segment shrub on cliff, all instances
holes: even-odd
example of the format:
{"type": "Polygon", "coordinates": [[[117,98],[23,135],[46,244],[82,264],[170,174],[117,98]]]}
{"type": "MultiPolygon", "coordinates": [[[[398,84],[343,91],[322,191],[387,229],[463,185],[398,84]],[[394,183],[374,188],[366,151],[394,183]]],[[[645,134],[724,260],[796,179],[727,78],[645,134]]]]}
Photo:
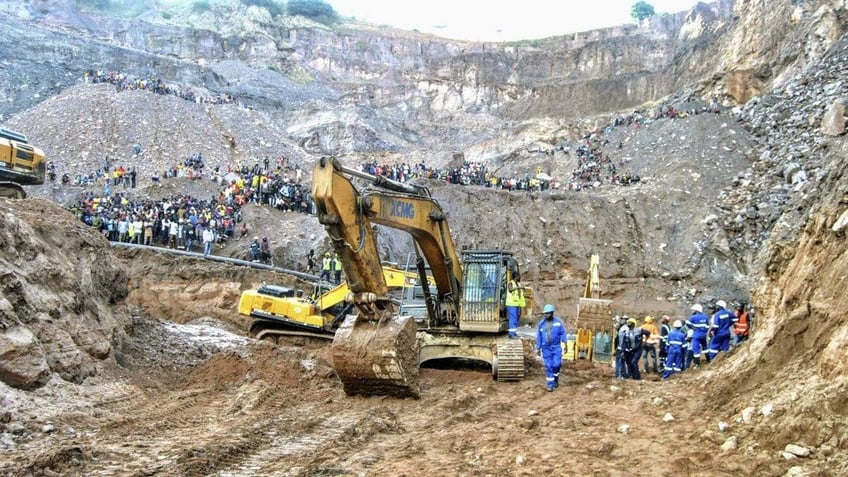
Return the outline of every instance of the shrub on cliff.
{"type": "Polygon", "coordinates": [[[271,15],[275,17],[284,14],[284,8],[282,3],[276,0],[240,0],[244,5],[251,6],[255,6],[265,8],[271,15]]]}
{"type": "Polygon", "coordinates": [[[291,0],[287,6],[289,15],[298,15],[303,16],[320,23],[328,25],[334,23],[338,20],[338,15],[332,6],[322,0],[291,0]]]}

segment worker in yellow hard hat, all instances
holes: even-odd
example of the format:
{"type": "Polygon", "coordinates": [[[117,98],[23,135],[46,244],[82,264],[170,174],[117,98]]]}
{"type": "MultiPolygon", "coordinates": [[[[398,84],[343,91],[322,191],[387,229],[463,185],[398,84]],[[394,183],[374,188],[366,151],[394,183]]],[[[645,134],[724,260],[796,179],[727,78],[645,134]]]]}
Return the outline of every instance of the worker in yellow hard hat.
{"type": "Polygon", "coordinates": [[[638,326],[638,321],[634,318],[630,318],[626,321],[627,325],[619,334],[620,351],[622,351],[627,369],[627,374],[630,379],[641,380],[639,369],[639,361],[642,354],[642,344],[647,332],[638,326]]]}
{"type": "Polygon", "coordinates": [[[642,357],[644,364],[645,373],[652,372],[649,368],[649,356],[651,357],[653,364],[653,368],[652,369],[654,373],[659,373],[658,353],[658,347],[660,340],[660,334],[658,329],[653,322],[653,316],[646,316],[643,321],[642,329],[648,332],[646,339],[643,341],[642,350],[642,357]]]}

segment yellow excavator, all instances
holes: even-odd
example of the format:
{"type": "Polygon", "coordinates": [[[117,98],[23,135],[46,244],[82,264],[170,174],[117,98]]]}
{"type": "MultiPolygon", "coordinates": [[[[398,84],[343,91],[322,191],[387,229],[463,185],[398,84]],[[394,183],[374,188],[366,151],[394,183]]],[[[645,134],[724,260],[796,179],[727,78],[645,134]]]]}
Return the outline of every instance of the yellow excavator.
{"type": "MultiPolygon", "coordinates": [[[[346,281],[332,288],[325,282],[317,282],[313,285],[311,294],[306,296],[299,290],[281,286],[264,284],[255,289],[246,290],[242,293],[239,301],[238,310],[241,315],[254,318],[250,328],[251,335],[258,339],[279,343],[280,338],[289,337],[307,340],[312,339],[327,341],[332,340],[338,326],[353,306],[344,300],[350,291],[346,281]]],[[[415,290],[422,287],[417,283],[419,274],[405,271],[385,264],[382,269],[387,286],[400,306],[416,315],[415,290]]]]}
{"type": "Polygon", "coordinates": [[[602,299],[601,294],[599,264],[600,260],[598,254],[591,254],[583,296],[579,298],[576,328],[576,339],[573,351],[573,358],[606,363],[612,361],[612,344],[615,333],[611,307],[612,300],[602,299]]]}
{"type": "MultiPolygon", "coordinates": [[[[524,376],[524,349],[520,339],[508,339],[505,306],[506,283],[519,275],[518,263],[511,253],[500,250],[463,250],[461,259],[455,248],[445,213],[425,187],[402,183],[345,167],[332,157],[323,157],[314,166],[312,194],[319,221],[326,229],[332,246],[342,262],[350,292],[345,300],[354,307],[336,331],[331,350],[335,369],[348,395],[387,395],[401,397],[419,397],[419,365],[429,360],[455,358],[487,362],[495,378],[500,381],[521,380],[524,376]],[[381,267],[373,224],[405,231],[412,236],[427,314],[421,322],[401,313],[391,296],[381,267]],[[366,180],[369,187],[359,191],[347,175],[366,180]],[[436,287],[431,287],[424,277],[427,267],[436,287]]],[[[532,290],[527,289],[525,294],[532,302],[532,290]]]]}
{"type": "Polygon", "coordinates": [[[39,185],[45,183],[46,159],[42,150],[29,144],[26,136],[17,132],[0,127],[0,197],[19,199],[27,198],[22,185],[39,185]]]}

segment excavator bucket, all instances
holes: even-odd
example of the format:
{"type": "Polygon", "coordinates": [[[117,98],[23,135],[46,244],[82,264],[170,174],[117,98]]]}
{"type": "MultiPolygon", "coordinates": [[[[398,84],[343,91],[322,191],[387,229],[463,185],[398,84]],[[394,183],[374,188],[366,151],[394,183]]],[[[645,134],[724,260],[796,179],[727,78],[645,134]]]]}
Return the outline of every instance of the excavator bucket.
{"type": "Polygon", "coordinates": [[[335,370],[343,385],[345,393],[349,395],[387,395],[397,397],[420,397],[418,350],[416,334],[417,326],[413,316],[396,316],[378,321],[359,320],[357,315],[348,315],[336,333],[331,350],[335,370]]]}

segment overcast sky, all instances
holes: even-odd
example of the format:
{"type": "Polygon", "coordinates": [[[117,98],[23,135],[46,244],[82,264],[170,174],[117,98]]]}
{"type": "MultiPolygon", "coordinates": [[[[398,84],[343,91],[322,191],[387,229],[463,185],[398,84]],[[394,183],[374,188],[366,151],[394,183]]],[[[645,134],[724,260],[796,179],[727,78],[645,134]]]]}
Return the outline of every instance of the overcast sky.
{"type": "MultiPolygon", "coordinates": [[[[635,0],[515,0],[507,2],[500,0],[326,0],[341,15],[381,25],[389,25],[404,29],[415,30],[455,39],[490,41],[508,41],[524,39],[535,39],[634,22],[629,14],[635,0]]],[[[689,10],[698,0],[648,0],[657,13],[689,10]]]]}

